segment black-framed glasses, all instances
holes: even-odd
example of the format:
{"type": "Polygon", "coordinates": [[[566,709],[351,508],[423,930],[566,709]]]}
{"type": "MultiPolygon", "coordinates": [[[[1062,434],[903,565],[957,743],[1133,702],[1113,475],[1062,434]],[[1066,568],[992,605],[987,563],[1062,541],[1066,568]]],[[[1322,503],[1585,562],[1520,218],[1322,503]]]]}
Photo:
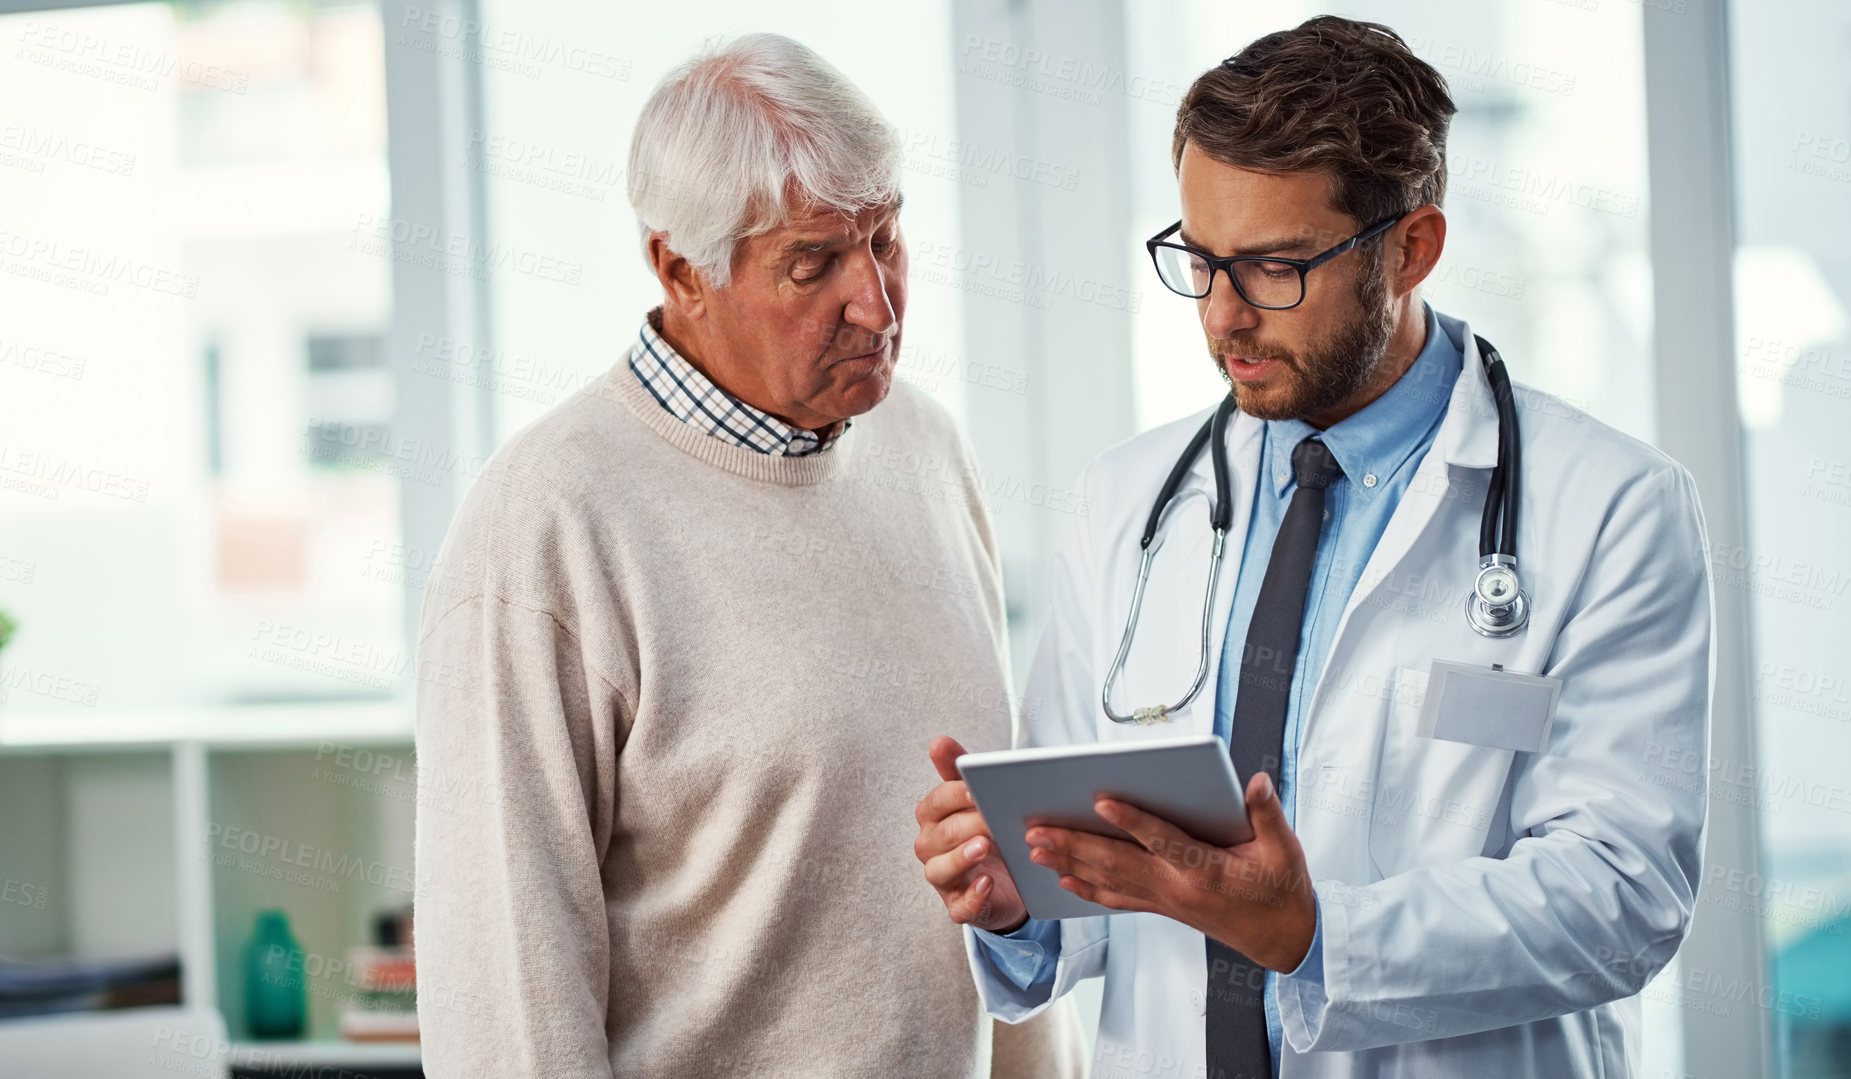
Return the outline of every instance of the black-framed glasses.
{"type": "Polygon", "coordinates": [[[1147,248],[1162,282],[1177,294],[1197,299],[1210,295],[1215,271],[1225,272],[1239,294],[1250,306],[1270,310],[1290,309],[1302,303],[1305,295],[1306,273],[1379,235],[1397,223],[1406,214],[1398,214],[1374,224],[1354,236],[1307,260],[1268,256],[1219,257],[1167,239],[1181,230],[1181,220],[1146,241],[1147,248]]]}

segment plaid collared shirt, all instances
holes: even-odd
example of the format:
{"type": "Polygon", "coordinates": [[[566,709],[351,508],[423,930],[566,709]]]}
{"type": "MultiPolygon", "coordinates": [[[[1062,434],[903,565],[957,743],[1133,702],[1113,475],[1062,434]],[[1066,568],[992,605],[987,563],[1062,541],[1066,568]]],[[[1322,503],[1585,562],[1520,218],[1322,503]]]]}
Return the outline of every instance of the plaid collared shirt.
{"type": "Polygon", "coordinates": [[[781,456],[804,456],[828,450],[852,423],[846,419],[825,437],[793,426],[724,392],[663,339],[656,324],[659,308],[645,319],[630,355],[630,367],[650,394],[674,417],[724,441],[768,455],[781,456]]]}

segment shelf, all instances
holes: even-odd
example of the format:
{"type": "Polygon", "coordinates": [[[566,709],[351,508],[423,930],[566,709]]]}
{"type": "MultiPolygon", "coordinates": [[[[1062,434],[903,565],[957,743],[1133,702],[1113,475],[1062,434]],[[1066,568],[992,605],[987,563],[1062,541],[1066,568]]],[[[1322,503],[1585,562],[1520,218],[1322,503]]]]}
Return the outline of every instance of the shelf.
{"type": "Polygon", "coordinates": [[[10,885],[0,910],[0,954],[26,958],[150,956],[181,951],[178,924],[178,829],[173,809],[179,787],[169,752],[130,749],[38,758],[0,757],[0,868],[10,885]]]}
{"type": "MultiPolygon", "coordinates": [[[[13,898],[34,900],[0,919],[0,954],[122,954],[171,950],[181,955],[183,994],[215,1056],[237,1074],[418,1074],[422,1059],[416,1043],[344,1041],[338,1037],[339,1006],[352,991],[336,978],[311,975],[306,1037],[275,1042],[252,1040],[244,1020],[244,952],[258,910],[284,908],[306,953],[336,957],[370,936],[375,914],[409,903],[417,781],[409,700],[291,702],[227,707],[20,713],[0,707],[0,818],[15,826],[0,832],[0,860],[15,883],[13,898]]],[[[105,1020],[88,1018],[59,1028],[65,1040],[42,1047],[44,1061],[75,1060],[69,1043],[95,1044],[97,1065],[31,1073],[125,1075],[126,1045],[150,1045],[146,1021],[105,1046],[105,1020]]],[[[196,1061],[167,1055],[137,1074],[158,1074],[196,1061]]],[[[13,1073],[8,1031],[0,1028],[0,1073],[13,1073]]],[[[11,1025],[16,1041],[37,1029],[11,1025]]]]}
{"type": "Polygon", "coordinates": [[[322,744],[410,744],[413,736],[412,706],[409,701],[383,700],[362,702],[314,702],[213,707],[21,714],[0,708],[0,754],[49,753],[160,747],[189,742],[225,749],[312,748],[322,744]]]}
{"type": "Polygon", "coordinates": [[[359,1042],[332,1040],[283,1041],[241,1041],[232,1043],[227,1062],[232,1066],[249,1068],[358,1067],[386,1065],[416,1067],[420,1062],[420,1047],[417,1043],[359,1042]]]}

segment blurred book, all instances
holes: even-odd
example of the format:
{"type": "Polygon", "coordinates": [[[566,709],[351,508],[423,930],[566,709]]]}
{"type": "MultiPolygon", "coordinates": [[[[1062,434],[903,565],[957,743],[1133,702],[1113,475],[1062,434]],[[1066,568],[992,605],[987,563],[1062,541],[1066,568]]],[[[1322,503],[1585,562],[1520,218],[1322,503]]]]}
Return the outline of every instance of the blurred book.
{"type": "Polygon", "coordinates": [[[415,963],[410,942],[410,912],[383,914],[375,923],[375,946],[351,948],[348,953],[350,979],[359,991],[342,1005],[340,1020],[341,1037],[355,1041],[418,1042],[415,963]]]}
{"type": "Polygon", "coordinates": [[[418,1021],[415,1008],[408,1011],[386,1010],[373,1011],[348,1004],[343,1010],[340,1023],[340,1034],[345,1040],[363,1042],[400,1042],[417,1043],[420,1039],[418,1021]]]}
{"type": "Polygon", "coordinates": [[[27,961],[0,959],[0,1019],[154,1005],[173,1005],[181,1002],[180,961],[174,953],[150,956],[108,959],[65,958],[27,961]]]}

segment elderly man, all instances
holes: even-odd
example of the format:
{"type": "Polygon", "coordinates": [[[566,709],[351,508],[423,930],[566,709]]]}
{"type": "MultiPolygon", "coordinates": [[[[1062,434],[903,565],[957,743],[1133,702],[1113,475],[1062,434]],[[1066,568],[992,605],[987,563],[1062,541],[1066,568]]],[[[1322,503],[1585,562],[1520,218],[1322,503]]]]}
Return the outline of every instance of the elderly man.
{"type": "Polygon", "coordinates": [[[1010,707],[997,553],[966,444],[943,411],[893,378],[906,297],[907,255],[899,224],[898,149],[890,128],[858,89],[806,47],[762,34],[692,60],[671,74],[648,101],[633,137],[629,192],[665,299],[604,378],[512,438],[459,509],[423,610],[420,656],[467,676],[421,688],[417,736],[421,775],[446,789],[485,789],[496,797],[423,801],[417,823],[417,943],[426,1067],[432,1076],[784,1075],[933,1076],[1078,1074],[1082,1052],[1071,1015],[993,1033],[968,976],[962,942],[907,859],[921,748],[941,729],[976,747],[1009,744],[1010,707]],[[930,490],[885,463],[922,458],[946,463],[930,490]]]}

